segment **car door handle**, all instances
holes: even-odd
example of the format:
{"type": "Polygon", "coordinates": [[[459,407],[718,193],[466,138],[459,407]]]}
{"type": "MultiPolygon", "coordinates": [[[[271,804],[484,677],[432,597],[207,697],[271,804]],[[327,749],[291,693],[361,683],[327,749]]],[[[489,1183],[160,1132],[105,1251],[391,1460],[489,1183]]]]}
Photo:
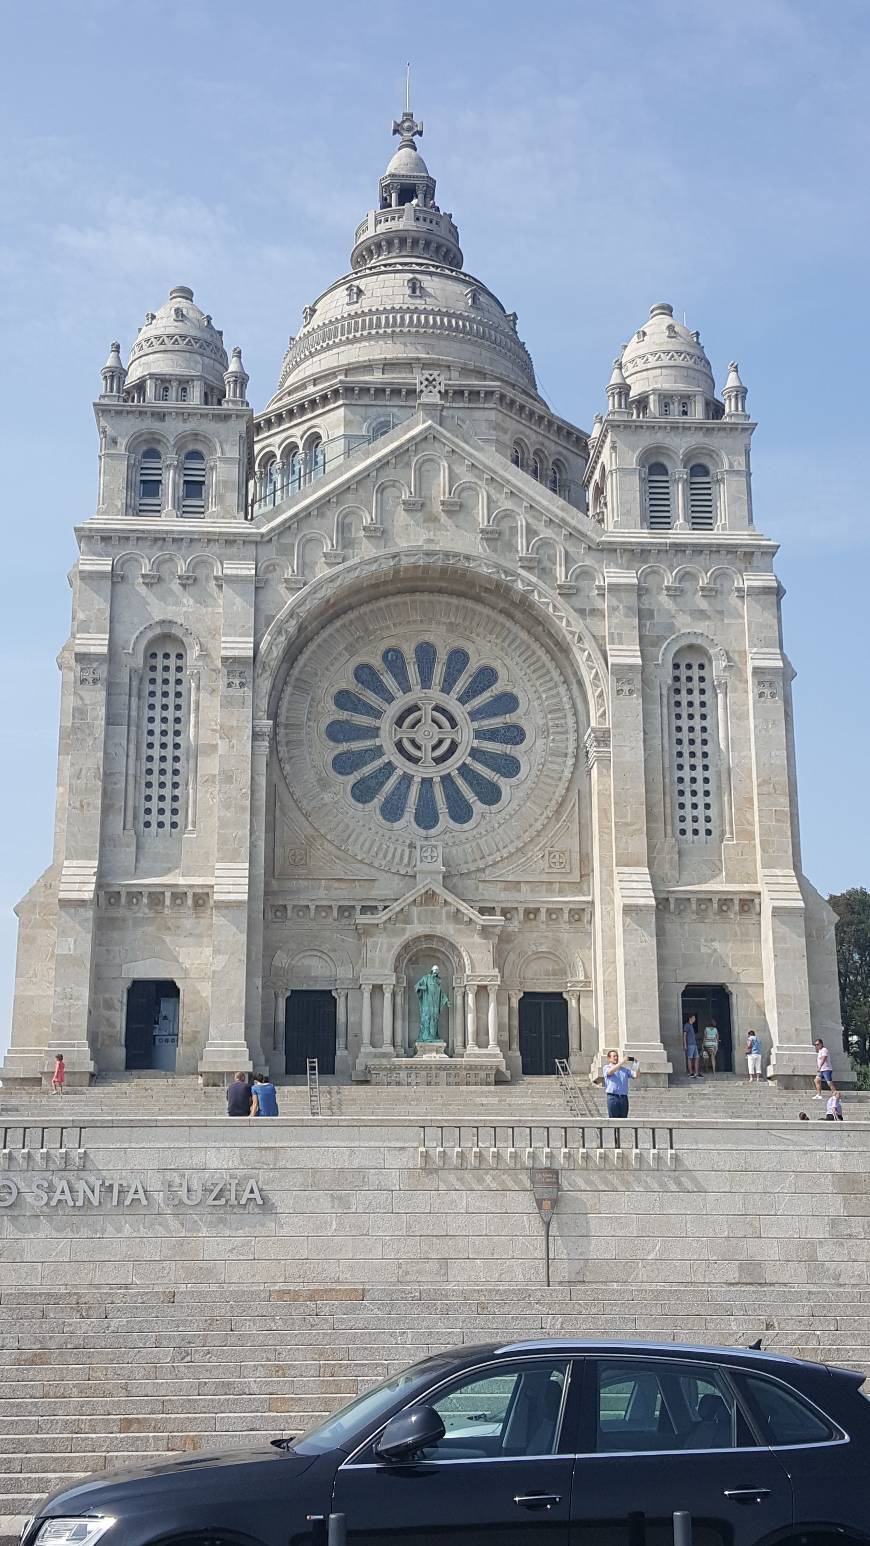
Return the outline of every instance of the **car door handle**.
{"type": "Polygon", "coordinates": [[[758,1503],[770,1496],[771,1489],[762,1487],[755,1488],[751,1487],[726,1489],[724,1495],[727,1499],[740,1503],[758,1503]]]}
{"type": "Polygon", "coordinates": [[[561,1502],[561,1495],[538,1493],[540,1494],[516,1495],[514,1499],[515,1504],[530,1509],[547,1509],[561,1502]]]}

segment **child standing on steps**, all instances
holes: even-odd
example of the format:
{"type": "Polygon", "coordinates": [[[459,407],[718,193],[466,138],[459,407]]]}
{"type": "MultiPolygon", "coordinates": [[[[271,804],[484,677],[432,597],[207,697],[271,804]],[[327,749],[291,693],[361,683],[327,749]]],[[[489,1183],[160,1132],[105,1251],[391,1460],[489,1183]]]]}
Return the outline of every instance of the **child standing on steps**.
{"type": "Polygon", "coordinates": [[[56,1093],[62,1095],[64,1091],[65,1075],[65,1065],[64,1058],[62,1053],[55,1053],[55,1063],[51,1083],[52,1090],[56,1093]]]}

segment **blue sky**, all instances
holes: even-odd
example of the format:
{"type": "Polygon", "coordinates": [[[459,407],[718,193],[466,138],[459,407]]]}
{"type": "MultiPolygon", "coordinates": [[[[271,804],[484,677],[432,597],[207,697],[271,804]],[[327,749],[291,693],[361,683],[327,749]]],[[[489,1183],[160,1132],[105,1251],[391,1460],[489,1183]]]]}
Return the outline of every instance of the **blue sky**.
{"type": "Polygon", "coordinates": [[[4,1039],[14,962],[14,903],[50,860],[58,708],[57,654],[67,631],[74,526],[93,513],[98,449],[91,407],[110,340],[120,337],[125,358],[138,325],[176,283],[190,283],[231,344],[242,343],[255,407],[268,399],[303,305],[346,269],[355,224],[373,203],[402,100],[405,59],[413,60],[412,106],[426,125],[421,147],[438,182],[438,202],[457,217],[467,264],[517,313],[546,397],[558,412],[589,428],[617,349],[660,299],[699,330],[719,380],[736,356],[759,424],[753,449],[756,522],[782,544],[786,648],[794,664],[805,870],[824,892],[870,882],[870,822],[867,817],[868,483],[863,374],[870,351],[867,299],[870,12],[863,0],[821,6],[797,0],[612,0],[612,4],[443,1],[436,6],[336,0],[319,11],[275,0],[238,1],[2,0],[5,76],[0,101],[0,386],[4,449],[0,801],[6,817],[0,884],[0,1046],[4,1039]]]}

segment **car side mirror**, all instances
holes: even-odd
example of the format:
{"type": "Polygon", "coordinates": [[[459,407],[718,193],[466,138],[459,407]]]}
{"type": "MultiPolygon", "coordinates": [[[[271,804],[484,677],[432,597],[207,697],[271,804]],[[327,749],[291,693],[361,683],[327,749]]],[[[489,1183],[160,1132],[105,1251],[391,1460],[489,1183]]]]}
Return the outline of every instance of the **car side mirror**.
{"type": "Polygon", "coordinates": [[[430,1406],[422,1405],[403,1411],[392,1418],[385,1427],[375,1447],[377,1457],[390,1461],[397,1461],[408,1458],[418,1452],[439,1442],[445,1435],[445,1425],[436,1410],[430,1406]]]}

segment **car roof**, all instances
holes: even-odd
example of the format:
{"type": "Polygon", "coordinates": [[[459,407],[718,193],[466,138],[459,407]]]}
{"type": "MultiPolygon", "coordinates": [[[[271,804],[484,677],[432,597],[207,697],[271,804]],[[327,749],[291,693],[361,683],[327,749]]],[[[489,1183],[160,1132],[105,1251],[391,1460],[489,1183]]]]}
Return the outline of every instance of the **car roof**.
{"type": "MultiPolygon", "coordinates": [[[[551,1339],[544,1338],[506,1343],[493,1343],[460,1349],[464,1358],[491,1357],[495,1358],[555,1351],[578,1356],[600,1356],[629,1353],[640,1356],[738,1361],[752,1365],[800,1368],[817,1373],[830,1367],[813,1361],[794,1358],[784,1354],[742,1347],[615,1339],[551,1339]]],[[[831,1370],[859,1379],[857,1372],[850,1370],[831,1370]]]]}

